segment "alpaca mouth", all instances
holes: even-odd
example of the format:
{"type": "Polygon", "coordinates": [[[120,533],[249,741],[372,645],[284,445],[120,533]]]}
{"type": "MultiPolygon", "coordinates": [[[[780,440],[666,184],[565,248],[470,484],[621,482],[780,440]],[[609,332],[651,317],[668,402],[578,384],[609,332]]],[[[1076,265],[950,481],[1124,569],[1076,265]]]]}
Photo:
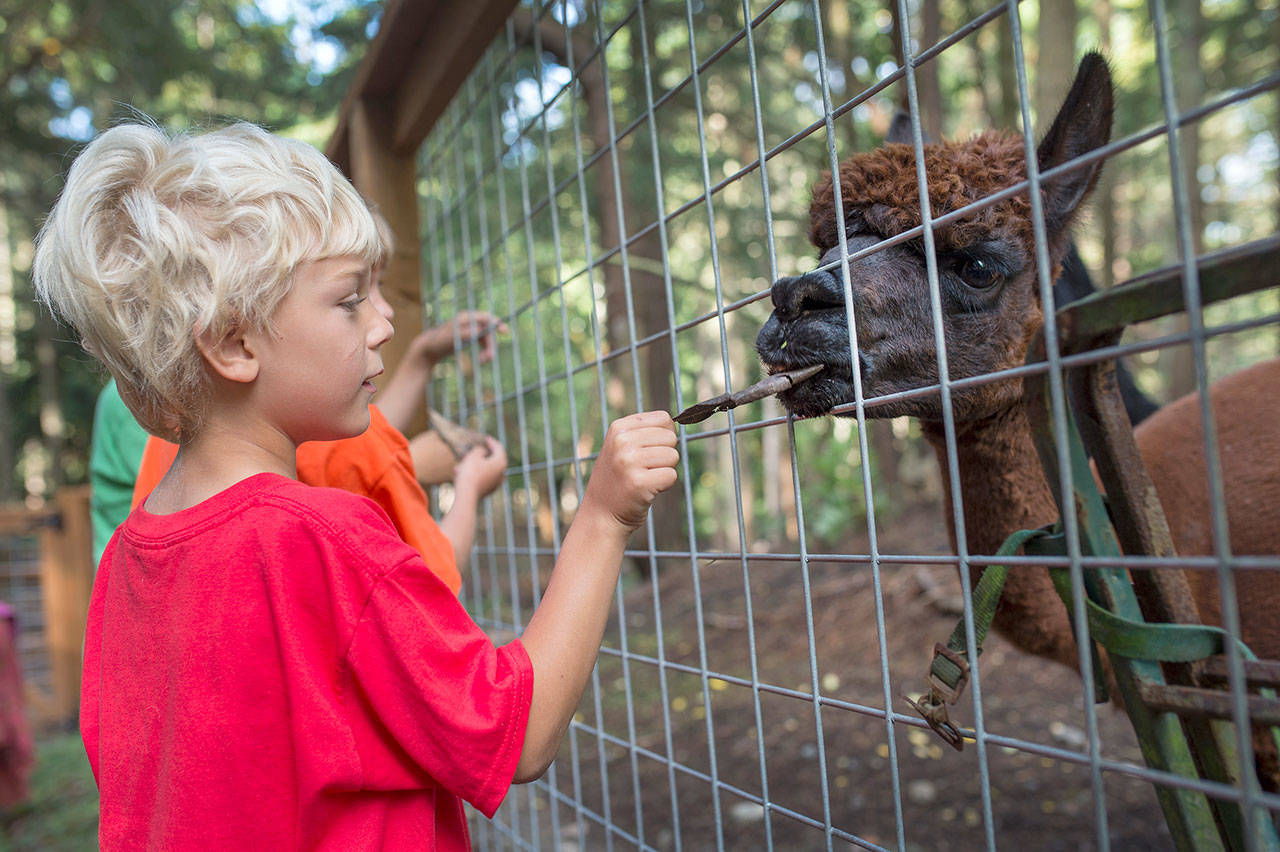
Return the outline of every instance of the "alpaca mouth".
{"type": "Polygon", "coordinates": [[[748,387],[736,392],[723,394],[700,402],[683,410],[674,416],[675,422],[685,425],[700,422],[717,412],[724,411],[786,391],[808,380],[823,370],[823,365],[817,364],[802,369],[783,372],[770,372],[766,378],[748,387]]]}
{"type": "Polygon", "coordinates": [[[788,319],[775,312],[770,316],[757,335],[756,348],[765,371],[771,375],[821,364],[823,370],[813,377],[778,394],[777,398],[789,412],[798,417],[812,417],[824,415],[836,406],[854,400],[852,367],[850,359],[847,329],[842,320],[838,323],[827,317],[816,317],[809,315],[788,319]]]}
{"type": "MultiPolygon", "coordinates": [[[[848,360],[834,364],[824,361],[812,361],[810,365],[821,365],[823,369],[816,375],[777,394],[777,399],[791,414],[799,418],[816,417],[826,415],[836,406],[854,400],[852,374],[848,360]]],[[[772,375],[795,370],[804,365],[785,363],[772,363],[764,361],[765,370],[772,375]]]]}

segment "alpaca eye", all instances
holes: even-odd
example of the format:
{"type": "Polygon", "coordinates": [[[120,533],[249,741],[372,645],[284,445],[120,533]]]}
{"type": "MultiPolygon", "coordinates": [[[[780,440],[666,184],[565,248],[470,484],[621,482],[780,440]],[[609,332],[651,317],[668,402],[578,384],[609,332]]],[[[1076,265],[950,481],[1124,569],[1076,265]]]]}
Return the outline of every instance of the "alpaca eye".
{"type": "Polygon", "coordinates": [[[970,258],[964,259],[957,272],[967,285],[976,289],[987,289],[998,283],[1001,279],[1000,273],[993,265],[979,258],[970,258]]]}

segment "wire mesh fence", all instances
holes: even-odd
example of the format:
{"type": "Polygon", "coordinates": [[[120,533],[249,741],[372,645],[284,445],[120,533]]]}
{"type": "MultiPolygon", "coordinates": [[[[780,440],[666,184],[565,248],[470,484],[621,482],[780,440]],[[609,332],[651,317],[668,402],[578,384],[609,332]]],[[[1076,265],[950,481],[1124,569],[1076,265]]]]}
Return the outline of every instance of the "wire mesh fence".
{"type": "MultiPolygon", "coordinates": [[[[770,314],[773,282],[825,268],[851,305],[851,268],[913,240],[921,259],[935,379],[900,391],[866,393],[852,370],[849,396],[827,400],[837,417],[794,419],[772,398],[682,429],[680,480],[634,537],[597,668],[555,764],[541,781],[512,791],[494,821],[472,821],[479,848],[1157,848],[1173,846],[1155,789],[1202,790],[1214,799],[1243,801],[1255,829],[1275,816],[1280,798],[1260,788],[1176,777],[1144,765],[1140,742],[1123,710],[1096,703],[1087,644],[1069,659],[1086,677],[993,634],[957,715],[969,745],[951,751],[904,701],[921,697],[933,649],[973,607],[971,573],[1005,562],[1017,573],[1067,567],[1078,601],[1086,568],[1201,569],[1231,595],[1233,576],[1280,571],[1275,553],[1231,550],[1216,443],[1203,440],[1213,482],[1208,517],[1219,545],[1201,556],[1103,557],[1069,543],[1063,556],[997,558],[971,531],[998,511],[962,482],[973,425],[960,410],[971,391],[1047,376],[1053,422],[1067,422],[1066,368],[1121,355],[1147,395],[1163,402],[1278,353],[1280,300],[1275,284],[1212,306],[1201,305],[1200,266],[1217,251],[1273,240],[1280,214],[1280,51],[1275,10],[1229,2],[1184,8],[1100,6],[1074,23],[1070,44],[1101,45],[1113,64],[1118,106],[1111,139],[1089,157],[1106,165],[1075,239],[1101,288],[1170,266],[1181,274],[1185,312],[1137,325],[1107,347],[1063,353],[1052,311],[1045,311],[1047,355],[1041,362],[957,375],[944,310],[948,270],[934,232],[1022,192],[1030,201],[1030,284],[1042,300],[1052,299],[1051,247],[1035,150],[1076,71],[1050,68],[1051,4],[762,2],[694,0],[599,4],[561,1],[520,5],[421,149],[420,184],[428,323],[476,308],[502,316],[512,331],[486,365],[460,345],[459,369],[440,370],[428,393],[433,407],[501,440],[512,460],[503,488],[486,504],[462,596],[475,618],[498,637],[518,635],[534,608],[610,420],[639,409],[671,409],[753,384],[763,373],[753,342],[770,314]],[[816,263],[809,190],[848,155],[880,146],[899,107],[909,116],[908,161],[920,198],[933,184],[920,159],[930,138],[964,139],[993,124],[1011,130],[1028,159],[1018,189],[973,197],[960,213],[926,205],[919,225],[862,247],[841,221],[833,260],[816,263]],[[935,417],[886,416],[925,398],[937,400],[935,417]]],[[[863,326],[842,306],[844,359],[852,363],[863,326]]],[[[1241,668],[1228,677],[1235,722],[1249,718],[1241,668]]],[[[1237,638],[1253,600],[1224,608],[1226,629],[1237,638]]],[[[1280,529],[1274,502],[1251,522],[1280,529]]],[[[1193,416],[1215,434],[1212,414],[1197,407],[1193,416]]],[[[1075,631],[1087,630],[1085,607],[1076,606],[1075,631]]],[[[1243,735],[1241,767],[1253,750],[1243,735]]]]}
{"type": "Polygon", "coordinates": [[[39,547],[36,535],[14,535],[6,532],[0,535],[0,598],[13,608],[16,646],[24,680],[32,688],[46,694],[52,692],[52,678],[45,635],[45,612],[41,586],[40,557],[39,547]]]}

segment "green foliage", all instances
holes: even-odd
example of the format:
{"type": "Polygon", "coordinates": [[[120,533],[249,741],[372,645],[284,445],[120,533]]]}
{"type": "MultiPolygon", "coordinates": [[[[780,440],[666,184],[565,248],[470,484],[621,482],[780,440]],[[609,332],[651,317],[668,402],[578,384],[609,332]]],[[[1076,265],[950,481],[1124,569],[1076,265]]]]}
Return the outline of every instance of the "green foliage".
{"type": "MultiPolygon", "coordinates": [[[[772,8],[745,36],[742,2],[707,0],[693,5],[692,40],[684,0],[653,0],[638,8],[623,4],[596,4],[524,4],[516,15],[540,20],[540,54],[525,23],[502,35],[422,149],[426,304],[437,320],[466,307],[486,308],[508,317],[513,330],[492,369],[465,383],[444,372],[432,390],[438,403],[506,436],[513,463],[531,465],[537,489],[573,486],[572,456],[596,447],[609,419],[669,397],[672,410],[761,378],[751,343],[770,306],[759,298],[776,278],[810,270],[816,260],[806,238],[809,188],[837,157],[878,144],[907,93],[899,82],[868,96],[861,94],[896,67],[893,11],[871,4],[819,3],[826,54],[820,61],[812,3],[790,2],[772,8]],[[616,241],[604,237],[617,159],[629,276],[609,278],[625,261],[616,241]],[[645,362],[658,347],[673,352],[672,377],[644,375],[645,362]],[[588,91],[607,70],[609,116],[588,91]],[[654,299],[664,320],[655,333],[640,322],[654,299]],[[824,98],[842,112],[828,133],[823,123],[824,98]],[[568,34],[575,42],[573,61],[559,46],[568,34]],[[642,289],[645,275],[657,276],[657,290],[642,289]]],[[[762,434],[785,432],[776,426],[724,435],[728,414],[688,429],[686,481],[699,549],[714,549],[786,534],[777,493],[791,491],[786,439],[769,449],[762,434]]],[[[1191,197],[1201,211],[1206,249],[1274,234],[1278,214],[1275,95],[1266,90],[1197,125],[1201,144],[1191,197]]],[[[1119,153],[1106,167],[1110,178],[1077,233],[1083,251],[1100,282],[1123,279],[1177,260],[1178,251],[1165,136],[1119,153]]],[[[1008,22],[997,16],[917,72],[938,76],[943,128],[950,137],[1020,122],[1008,22]]],[[[796,450],[810,549],[836,546],[866,527],[858,435],[851,420],[797,422],[796,450]]],[[[1280,65],[1274,20],[1251,3],[1225,0],[1204,9],[1206,25],[1198,37],[1177,17],[1171,37],[1175,66],[1203,72],[1204,88],[1187,107],[1263,79],[1280,65]]],[[[1116,139],[1164,122],[1155,47],[1144,4],[1115,4],[1108,22],[1082,9],[1075,56],[1101,44],[1113,63],[1117,86],[1116,139]]],[[[887,519],[922,486],[919,475],[899,483],[896,468],[934,465],[913,427],[872,448],[870,463],[878,518],[887,519]]],[[[988,8],[962,0],[939,0],[944,37],[988,8]]],[[[1031,89],[1039,72],[1035,4],[1022,4],[1031,89]]],[[[1239,348],[1256,358],[1275,351],[1276,334],[1264,329],[1239,348]]],[[[733,413],[739,425],[778,415],[760,403],[733,413]]],[[[1275,310],[1265,293],[1230,317],[1275,310]]],[[[1165,333],[1154,327],[1134,330],[1140,337],[1165,333]]]]}
{"type": "Polygon", "coordinates": [[[17,852],[81,852],[97,849],[98,809],[98,793],[79,733],[66,733],[42,739],[37,742],[36,763],[29,782],[30,794],[27,801],[0,816],[0,848],[17,852]]]}

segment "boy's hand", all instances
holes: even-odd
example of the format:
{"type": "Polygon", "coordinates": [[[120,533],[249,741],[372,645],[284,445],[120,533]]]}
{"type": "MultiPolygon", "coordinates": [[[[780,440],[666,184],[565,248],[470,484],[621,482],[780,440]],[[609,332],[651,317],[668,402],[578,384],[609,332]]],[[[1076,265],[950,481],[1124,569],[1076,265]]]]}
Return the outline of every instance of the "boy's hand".
{"type": "Polygon", "coordinates": [[[674,422],[666,411],[651,411],[632,415],[616,420],[610,425],[587,486],[582,507],[604,512],[628,532],[642,526],[651,504],[657,495],[675,483],[677,476],[675,467],[679,460],[674,422]]]}
{"type": "Polygon", "coordinates": [[[473,489],[477,499],[486,497],[499,487],[503,480],[508,461],[504,448],[496,439],[486,435],[485,444],[472,447],[457,464],[454,473],[454,481],[455,489],[473,489]]]}
{"type": "Polygon", "coordinates": [[[479,363],[483,364],[492,359],[495,349],[495,333],[505,333],[509,331],[508,326],[495,315],[482,311],[464,311],[455,316],[452,320],[423,331],[410,344],[412,353],[432,365],[454,353],[455,340],[464,344],[476,340],[480,344],[479,363]]]}

